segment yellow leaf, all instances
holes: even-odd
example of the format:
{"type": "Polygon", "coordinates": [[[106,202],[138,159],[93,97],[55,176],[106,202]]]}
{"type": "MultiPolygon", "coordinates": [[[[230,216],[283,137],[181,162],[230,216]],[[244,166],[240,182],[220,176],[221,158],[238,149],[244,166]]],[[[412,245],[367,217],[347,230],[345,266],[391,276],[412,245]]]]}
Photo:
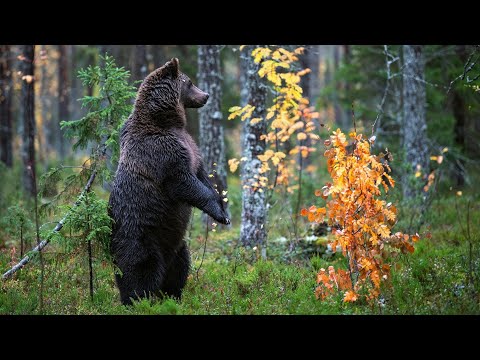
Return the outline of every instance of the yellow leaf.
{"type": "Polygon", "coordinates": [[[271,159],[274,165],[277,166],[279,164],[280,160],[277,156],[273,156],[271,159]]]}
{"type": "Polygon", "coordinates": [[[381,224],[378,228],[377,226],[377,232],[382,238],[386,238],[387,237],[390,235],[390,230],[385,224],[381,224]]]}
{"type": "Polygon", "coordinates": [[[457,191],[456,194],[458,196],[462,196],[463,192],[462,194],[462,191],[457,191]]]}
{"type": "Polygon", "coordinates": [[[253,118],[250,120],[250,124],[253,125],[258,123],[262,121],[262,118],[253,118]]]}
{"type": "Polygon", "coordinates": [[[264,162],[268,161],[270,157],[266,155],[257,155],[257,157],[260,161],[264,162]]]}
{"type": "Polygon", "coordinates": [[[444,147],[446,148],[443,148],[442,153],[444,153],[448,152],[449,148],[448,150],[448,147],[444,147]]]}
{"type": "Polygon", "coordinates": [[[437,159],[437,156],[430,156],[430,160],[435,161],[437,161],[438,157],[437,159]]]}
{"type": "Polygon", "coordinates": [[[239,49],[241,52],[245,47],[246,45],[241,45],[239,49]]]}
{"type": "Polygon", "coordinates": [[[228,163],[230,170],[232,173],[236,171],[238,167],[239,161],[238,159],[234,158],[228,160],[228,163]]]}
{"type": "Polygon", "coordinates": [[[273,111],[269,111],[271,112],[268,112],[266,116],[266,120],[267,120],[271,119],[274,115],[276,113],[273,111]]]}
{"type": "Polygon", "coordinates": [[[24,80],[28,83],[31,83],[33,80],[34,79],[32,75],[24,75],[23,77],[22,75],[22,80],[24,80]]]}
{"type": "Polygon", "coordinates": [[[307,136],[305,133],[302,132],[297,134],[297,138],[299,141],[304,140],[308,137],[307,136]]]}
{"type": "Polygon", "coordinates": [[[294,51],[295,54],[299,55],[303,54],[305,49],[303,48],[305,47],[298,47],[300,48],[296,48],[294,51]]]}
{"type": "Polygon", "coordinates": [[[423,174],[419,171],[416,171],[415,174],[416,179],[417,178],[421,176],[423,174]]]}
{"type": "Polygon", "coordinates": [[[286,154],[282,152],[275,152],[275,156],[279,158],[280,159],[282,159],[286,157],[286,154]]]}

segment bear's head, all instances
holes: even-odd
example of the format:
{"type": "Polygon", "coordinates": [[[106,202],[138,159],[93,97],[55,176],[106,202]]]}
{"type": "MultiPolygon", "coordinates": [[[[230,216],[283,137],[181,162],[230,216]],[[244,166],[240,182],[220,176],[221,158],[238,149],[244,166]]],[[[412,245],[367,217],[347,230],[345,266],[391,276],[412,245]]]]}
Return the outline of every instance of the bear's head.
{"type": "Polygon", "coordinates": [[[139,88],[135,104],[135,109],[141,113],[147,114],[155,119],[159,125],[169,125],[175,118],[179,118],[185,121],[185,108],[198,108],[204,106],[209,98],[209,94],[201,90],[193,84],[189,77],[180,71],[179,66],[179,62],[177,58],[173,58],[160,68],[155,70],[146,77],[139,88]]]}

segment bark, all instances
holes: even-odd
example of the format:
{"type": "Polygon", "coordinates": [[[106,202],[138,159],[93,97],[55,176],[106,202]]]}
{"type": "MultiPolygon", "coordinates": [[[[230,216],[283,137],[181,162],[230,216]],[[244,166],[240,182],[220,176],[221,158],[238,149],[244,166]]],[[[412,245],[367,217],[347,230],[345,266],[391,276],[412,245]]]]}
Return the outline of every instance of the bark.
{"type": "Polygon", "coordinates": [[[0,45],[0,160],[8,167],[12,167],[13,163],[13,149],[12,142],[13,138],[12,113],[12,96],[13,92],[11,60],[12,56],[9,45],[0,45]]]}
{"type": "MultiPolygon", "coordinates": [[[[54,150],[55,140],[55,136],[52,130],[53,119],[52,118],[52,99],[56,98],[50,94],[50,88],[51,80],[49,76],[47,66],[48,68],[47,62],[41,61],[40,64],[40,94],[41,116],[41,122],[45,144],[44,149],[46,158],[48,158],[54,150]]],[[[41,48],[40,55],[46,57],[48,62],[48,52],[47,45],[42,45],[41,48]]]]}
{"type": "Polygon", "coordinates": [[[62,132],[60,126],[60,121],[66,121],[70,120],[69,104],[70,102],[70,94],[68,64],[68,60],[67,45],[59,45],[59,61],[58,65],[59,73],[58,83],[59,103],[59,118],[54,127],[56,133],[57,143],[57,151],[62,161],[65,157],[65,140],[62,132]]]}
{"type": "Polygon", "coordinates": [[[403,78],[403,112],[402,143],[406,156],[405,160],[409,167],[408,175],[403,177],[403,194],[404,198],[412,198],[420,194],[423,184],[419,184],[419,181],[411,181],[411,174],[416,171],[417,165],[420,165],[422,174],[428,174],[429,168],[429,160],[426,118],[426,92],[424,78],[424,72],[425,64],[423,52],[423,47],[420,45],[403,45],[403,59],[404,63],[403,78]]]}
{"type": "Polygon", "coordinates": [[[35,126],[34,107],[35,103],[34,98],[34,53],[35,45],[23,45],[21,48],[21,54],[23,57],[21,65],[22,70],[22,89],[21,100],[23,111],[22,110],[23,124],[23,141],[22,158],[24,166],[23,175],[23,186],[28,195],[32,197],[36,196],[35,191],[34,177],[35,157],[35,126]]]}
{"type": "MultiPolygon", "coordinates": [[[[462,155],[465,155],[466,145],[465,137],[467,125],[468,124],[466,104],[464,98],[457,88],[454,88],[452,92],[452,109],[455,120],[455,126],[454,130],[455,142],[462,155]]],[[[461,157],[455,161],[455,177],[457,186],[463,186],[465,183],[465,160],[461,157]]],[[[465,45],[458,45],[456,48],[456,52],[463,64],[466,63],[468,56],[465,45]]]]}
{"type": "MultiPolygon", "coordinates": [[[[458,90],[453,90],[452,99],[452,107],[453,113],[455,120],[455,130],[454,128],[455,143],[463,156],[465,149],[465,136],[466,114],[465,102],[463,97],[459,94],[458,90]]],[[[457,186],[463,186],[465,182],[465,178],[464,169],[465,164],[464,159],[460,158],[455,161],[455,174],[456,182],[457,186]]]]}
{"type": "MultiPolygon", "coordinates": [[[[210,96],[206,105],[199,109],[200,137],[200,146],[205,168],[208,174],[213,174],[217,188],[220,194],[227,189],[226,157],[225,148],[223,122],[223,116],[221,111],[222,85],[220,62],[220,46],[216,45],[198,45],[198,83],[200,89],[207,92],[210,96]]],[[[225,208],[229,218],[228,203],[226,203],[225,208]]]]}
{"type": "MultiPolygon", "coordinates": [[[[255,180],[254,176],[262,176],[259,172],[261,163],[257,156],[264,153],[266,148],[266,144],[265,140],[260,140],[260,136],[267,133],[266,121],[261,121],[255,124],[251,124],[251,119],[244,120],[245,132],[242,147],[243,156],[247,160],[241,163],[242,197],[242,220],[240,232],[240,241],[245,246],[257,246],[261,249],[262,257],[266,257],[267,226],[266,225],[268,208],[265,191],[253,190],[250,185],[255,180]]],[[[261,117],[264,118],[266,114],[266,104],[267,88],[264,80],[258,76],[259,65],[254,63],[253,59],[250,55],[255,46],[248,45],[245,49],[246,58],[242,61],[246,61],[248,98],[248,104],[255,107],[251,118],[261,117]]]]}
{"type": "MultiPolygon", "coordinates": [[[[335,89],[333,94],[334,112],[335,116],[335,120],[339,127],[347,131],[349,124],[341,107],[339,103],[339,92],[341,91],[342,85],[341,81],[337,80],[335,83],[335,89]]],[[[340,45],[335,45],[333,51],[334,51],[333,58],[333,62],[334,74],[339,70],[341,58],[340,53],[340,45]]]]}

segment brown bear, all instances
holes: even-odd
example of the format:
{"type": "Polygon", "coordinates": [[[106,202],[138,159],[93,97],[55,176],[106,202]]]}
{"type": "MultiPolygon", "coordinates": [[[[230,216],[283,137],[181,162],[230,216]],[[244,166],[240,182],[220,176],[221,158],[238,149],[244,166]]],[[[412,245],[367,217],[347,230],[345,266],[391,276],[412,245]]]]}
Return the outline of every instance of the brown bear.
{"type": "Polygon", "coordinates": [[[186,75],[180,72],[178,59],[174,58],[162,67],[155,70],[145,78],[138,91],[133,112],[123,126],[120,137],[120,158],[109,202],[109,214],[114,219],[111,244],[112,259],[122,273],[115,276],[122,303],[131,304],[132,299],[147,297],[153,294],[159,296],[168,295],[179,299],[188,276],[190,260],[184,237],[191,213],[191,206],[199,208],[220,223],[229,224],[222,199],[211,183],[206,173],[198,147],[185,129],[186,119],[185,108],[200,108],[207,102],[209,95],[196,87],[186,75]]]}

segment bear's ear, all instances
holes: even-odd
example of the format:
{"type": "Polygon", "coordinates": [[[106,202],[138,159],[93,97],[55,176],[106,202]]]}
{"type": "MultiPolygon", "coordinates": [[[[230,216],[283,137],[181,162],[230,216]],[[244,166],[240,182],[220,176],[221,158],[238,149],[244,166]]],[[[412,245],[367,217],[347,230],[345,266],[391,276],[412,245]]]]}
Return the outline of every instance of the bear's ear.
{"type": "Polygon", "coordinates": [[[167,73],[171,75],[173,78],[177,78],[179,75],[179,62],[177,58],[173,58],[165,64],[164,67],[167,73]]]}

